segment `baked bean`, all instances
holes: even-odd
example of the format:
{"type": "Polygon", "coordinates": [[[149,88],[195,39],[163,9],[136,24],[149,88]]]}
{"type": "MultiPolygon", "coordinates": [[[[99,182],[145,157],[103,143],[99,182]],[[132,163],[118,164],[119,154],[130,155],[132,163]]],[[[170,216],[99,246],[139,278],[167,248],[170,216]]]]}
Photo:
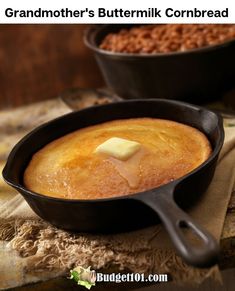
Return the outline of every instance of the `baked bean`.
{"type": "Polygon", "coordinates": [[[235,24],[163,24],[161,25],[145,25],[134,27],[130,29],[123,29],[116,33],[110,33],[103,39],[99,47],[102,49],[115,52],[132,53],[146,53],[150,54],[157,53],[163,53],[189,50],[222,43],[230,40],[235,39],[235,24]]]}

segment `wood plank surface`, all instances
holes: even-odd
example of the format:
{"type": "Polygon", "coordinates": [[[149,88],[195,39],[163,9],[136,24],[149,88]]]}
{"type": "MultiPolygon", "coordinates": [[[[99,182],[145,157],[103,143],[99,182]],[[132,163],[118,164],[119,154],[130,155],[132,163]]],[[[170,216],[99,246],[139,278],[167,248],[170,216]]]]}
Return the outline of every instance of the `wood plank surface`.
{"type": "Polygon", "coordinates": [[[83,38],[83,34],[88,25],[0,25],[0,109],[27,104],[38,100],[42,100],[55,97],[64,90],[73,87],[98,87],[103,85],[103,81],[93,55],[89,49],[84,45],[83,38]]]}

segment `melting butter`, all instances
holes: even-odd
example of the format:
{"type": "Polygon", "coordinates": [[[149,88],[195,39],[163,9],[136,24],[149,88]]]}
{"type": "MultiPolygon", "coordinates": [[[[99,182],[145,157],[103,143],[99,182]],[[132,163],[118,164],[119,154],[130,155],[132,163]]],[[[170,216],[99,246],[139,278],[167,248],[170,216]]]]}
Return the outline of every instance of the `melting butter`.
{"type": "Polygon", "coordinates": [[[120,160],[126,160],[130,158],[132,156],[139,150],[141,146],[140,143],[117,137],[112,137],[101,144],[95,149],[95,153],[99,153],[104,154],[111,156],[120,160]]]}
{"type": "Polygon", "coordinates": [[[141,148],[138,152],[127,160],[126,161],[122,161],[112,157],[108,157],[108,161],[112,163],[112,164],[118,172],[120,176],[122,176],[127,182],[131,188],[136,188],[139,184],[141,175],[140,170],[140,162],[142,158],[146,153],[146,149],[141,148]]]}

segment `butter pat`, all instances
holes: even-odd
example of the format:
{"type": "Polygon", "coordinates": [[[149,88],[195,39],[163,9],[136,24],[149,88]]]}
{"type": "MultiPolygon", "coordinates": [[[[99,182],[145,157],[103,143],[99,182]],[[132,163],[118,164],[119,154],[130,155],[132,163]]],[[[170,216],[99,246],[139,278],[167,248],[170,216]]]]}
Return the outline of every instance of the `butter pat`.
{"type": "Polygon", "coordinates": [[[122,160],[126,160],[130,158],[132,156],[140,149],[141,145],[140,143],[116,137],[114,137],[107,140],[96,148],[95,152],[97,153],[101,153],[109,155],[117,159],[122,160]]]}

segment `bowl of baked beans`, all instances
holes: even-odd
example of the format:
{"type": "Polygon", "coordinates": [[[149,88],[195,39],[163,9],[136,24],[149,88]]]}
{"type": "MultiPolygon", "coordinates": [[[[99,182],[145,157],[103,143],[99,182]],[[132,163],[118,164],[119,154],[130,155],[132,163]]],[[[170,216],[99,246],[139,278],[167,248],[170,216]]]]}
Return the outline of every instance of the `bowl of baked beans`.
{"type": "Polygon", "coordinates": [[[155,98],[178,99],[196,102],[200,103],[206,101],[219,98],[227,91],[235,88],[235,24],[153,24],[151,25],[96,25],[89,28],[85,35],[85,42],[87,46],[93,50],[98,63],[108,86],[118,95],[124,98],[155,98]]]}

